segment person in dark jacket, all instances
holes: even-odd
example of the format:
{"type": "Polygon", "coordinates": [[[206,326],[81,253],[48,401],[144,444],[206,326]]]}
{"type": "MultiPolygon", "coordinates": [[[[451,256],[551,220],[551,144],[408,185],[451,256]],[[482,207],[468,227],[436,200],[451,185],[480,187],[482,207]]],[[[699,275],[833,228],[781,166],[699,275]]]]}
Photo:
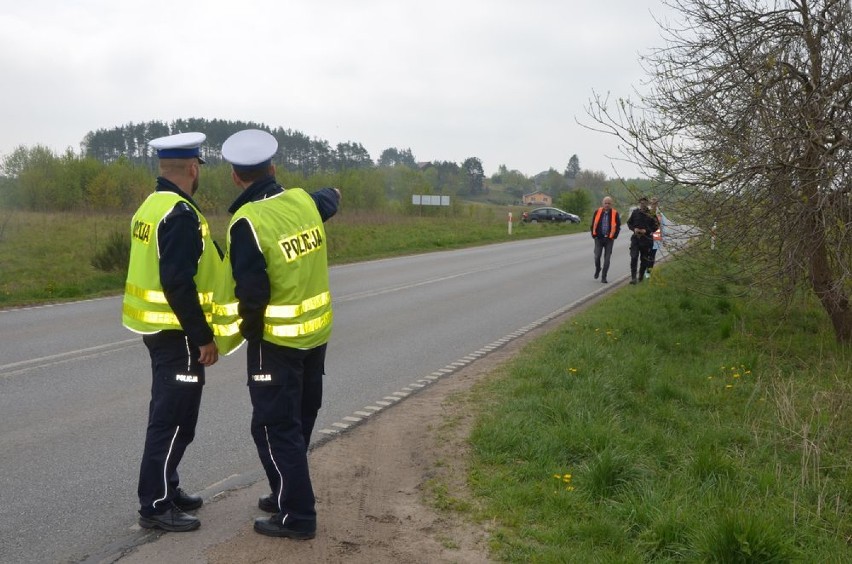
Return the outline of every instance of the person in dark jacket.
{"type": "Polygon", "coordinates": [[[600,276],[602,283],[608,283],[607,277],[614,240],[619,236],[621,225],[621,219],[617,210],[612,207],[612,197],[603,197],[602,204],[593,215],[590,231],[595,243],[594,250],[595,280],[600,276]],[[605,256],[601,266],[601,254],[605,256]]]}
{"type": "MultiPolygon", "coordinates": [[[[234,214],[230,224],[226,264],[232,271],[233,294],[222,293],[227,304],[222,310],[233,311],[234,299],[237,304],[239,333],[247,343],[248,386],[253,409],[251,432],[271,490],[270,494],[259,499],[257,507],[273,515],[255,520],[254,530],[262,535],[300,539],[314,538],[316,531],[315,498],[309,473],[307,451],[321,402],[325,355],[332,324],[332,313],[327,264],[327,243],[323,223],[337,212],[341,192],[335,188],[324,188],[310,194],[299,188],[282,188],[276,181],[272,158],[279,147],[274,137],[263,130],[243,130],[229,137],[222,146],[222,157],[232,165],[232,179],[243,191],[228,210],[234,214]]],[[[233,332],[225,323],[217,333],[220,337],[233,332]]],[[[214,301],[219,309],[218,291],[214,301]]]]}
{"type": "Polygon", "coordinates": [[[635,284],[644,279],[646,270],[651,266],[651,255],[653,244],[653,233],[659,228],[659,224],[655,216],[648,207],[648,201],[647,197],[641,197],[638,202],[638,207],[633,209],[627,223],[628,227],[633,233],[630,248],[630,258],[631,284],[635,284]],[[637,279],[637,261],[639,266],[637,279]]]}

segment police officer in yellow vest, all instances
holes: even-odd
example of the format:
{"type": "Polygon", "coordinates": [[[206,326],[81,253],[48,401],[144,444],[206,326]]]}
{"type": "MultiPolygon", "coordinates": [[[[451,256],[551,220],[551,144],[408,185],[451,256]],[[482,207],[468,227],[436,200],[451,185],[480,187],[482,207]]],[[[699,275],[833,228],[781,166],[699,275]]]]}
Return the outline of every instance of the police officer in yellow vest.
{"type": "Polygon", "coordinates": [[[201,163],[200,146],[205,139],[205,134],[190,132],[154,139],[148,143],[158,154],[160,171],[155,192],[149,195],[132,218],[130,259],[123,306],[123,325],[142,336],[150,355],[153,375],[147,431],[138,484],[140,525],[145,528],[157,528],[169,531],[188,531],[200,527],[199,519],[185,512],[202,506],[201,497],[189,495],[181,489],[177,468],[187,447],[194,438],[206,368],[218,360],[218,352],[211,327],[213,287],[222,265],[220,253],[211,238],[208,224],[192,197],[197,190],[201,163]]]}
{"type": "Polygon", "coordinates": [[[325,188],[310,194],[299,188],[283,189],[276,181],[272,158],[279,147],[275,138],[267,132],[253,129],[240,131],[227,139],[222,146],[222,157],[232,164],[232,179],[243,191],[228,210],[234,214],[229,226],[225,266],[232,274],[223,278],[230,285],[217,288],[214,301],[214,328],[223,353],[227,354],[245,339],[247,343],[247,381],[253,408],[251,432],[272,493],[259,499],[258,507],[274,515],[256,520],[253,528],[263,535],[301,539],[314,538],[316,530],[315,499],[308,468],[307,451],[321,401],[326,348],[332,327],[332,310],[327,267],[327,240],[323,223],[336,213],[341,193],[335,188],[325,188]]]}

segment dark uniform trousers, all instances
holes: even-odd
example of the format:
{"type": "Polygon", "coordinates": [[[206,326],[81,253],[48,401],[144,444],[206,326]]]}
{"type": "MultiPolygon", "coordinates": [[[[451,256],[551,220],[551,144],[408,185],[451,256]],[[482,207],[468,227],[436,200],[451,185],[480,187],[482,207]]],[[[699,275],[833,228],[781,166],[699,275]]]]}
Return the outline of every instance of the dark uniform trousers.
{"type": "Polygon", "coordinates": [[[321,404],[326,344],[306,350],[283,347],[262,341],[250,342],[247,353],[250,396],[253,408],[251,432],[274,497],[278,501],[279,514],[288,516],[288,522],[314,524],[316,520],[315,499],[308,468],[307,452],[311,436],[321,404]]]}
{"type": "Polygon", "coordinates": [[[610,265],[610,261],[614,243],[614,240],[607,237],[594,237],[594,262],[596,271],[601,272],[604,280],[606,280],[610,265]],[[601,265],[601,256],[603,253],[603,265],[601,265]]]}
{"type": "Polygon", "coordinates": [[[155,334],[143,336],[143,340],[149,351],[153,374],[147,431],[138,484],[141,516],[149,516],[162,513],[168,509],[179,484],[178,466],[188,445],[193,441],[198,416],[204,380],[204,367],[198,362],[199,348],[193,345],[182,331],[162,331],[155,334]]]}
{"type": "Polygon", "coordinates": [[[637,279],[637,261],[639,264],[639,270],[638,274],[639,280],[643,278],[647,269],[653,266],[651,255],[653,244],[653,240],[651,236],[638,236],[634,234],[631,238],[630,253],[630,261],[631,279],[637,279]]]}

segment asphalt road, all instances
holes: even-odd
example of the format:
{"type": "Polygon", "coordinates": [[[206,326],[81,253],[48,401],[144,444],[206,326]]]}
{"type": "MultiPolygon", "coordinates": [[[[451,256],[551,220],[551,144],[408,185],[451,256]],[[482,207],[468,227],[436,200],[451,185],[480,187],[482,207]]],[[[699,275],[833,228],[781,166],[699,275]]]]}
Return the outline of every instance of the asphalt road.
{"type": "MultiPolygon", "coordinates": [[[[150,387],[149,360],[139,337],[120,326],[120,297],[40,307],[0,311],[0,476],[0,562],[81,562],[138,537],[136,483],[145,429],[150,387]]],[[[336,433],[372,412],[400,402],[408,394],[453,371],[608,287],[592,279],[592,240],[585,234],[522,241],[340,266],[330,269],[336,321],[327,359],[324,402],[316,428],[315,443],[333,439],[336,433]]],[[[182,486],[189,492],[206,492],[249,484],[262,477],[249,430],[250,404],[245,383],[244,347],[209,369],[196,436],[181,465],[182,486]]],[[[609,278],[612,283],[628,275],[628,238],[623,232],[616,244],[609,278]]]]}

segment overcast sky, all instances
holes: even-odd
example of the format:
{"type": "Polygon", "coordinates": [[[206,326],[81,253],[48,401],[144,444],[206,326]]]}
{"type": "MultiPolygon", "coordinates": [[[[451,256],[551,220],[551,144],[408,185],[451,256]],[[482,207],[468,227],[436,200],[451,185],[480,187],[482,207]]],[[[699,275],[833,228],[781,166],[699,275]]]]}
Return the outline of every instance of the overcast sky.
{"type": "Polygon", "coordinates": [[[639,54],[661,45],[660,32],[652,16],[665,14],[660,0],[439,0],[417,1],[393,0],[150,0],[143,2],[92,0],[0,0],[0,158],[20,146],[44,145],[61,154],[69,146],[76,152],[86,132],[133,123],[191,117],[251,121],[296,130],[334,145],[340,142],[361,142],[375,161],[386,147],[410,148],[418,161],[461,161],[478,156],[489,176],[502,164],[529,176],[552,167],[562,172],[572,154],[578,155],[582,169],[633,177],[639,172],[630,165],[610,160],[619,155],[614,138],[579,127],[577,120],[590,124],[585,109],[594,91],[627,97],[645,76],[638,63],[639,54]]]}

